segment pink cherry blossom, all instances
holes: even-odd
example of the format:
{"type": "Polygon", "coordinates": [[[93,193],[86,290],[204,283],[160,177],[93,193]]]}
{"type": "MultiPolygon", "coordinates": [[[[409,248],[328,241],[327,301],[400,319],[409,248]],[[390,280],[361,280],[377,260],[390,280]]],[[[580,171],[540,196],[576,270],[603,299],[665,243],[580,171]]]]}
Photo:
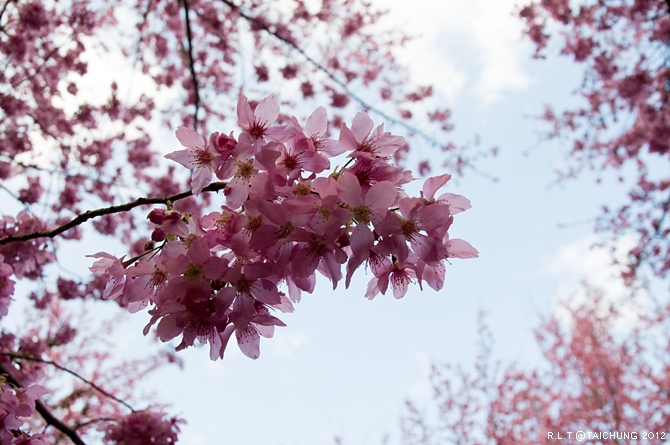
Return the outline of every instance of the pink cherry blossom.
{"type": "Polygon", "coordinates": [[[15,281],[10,278],[13,274],[13,270],[12,267],[4,262],[4,257],[0,254],[0,318],[1,318],[7,315],[9,306],[12,300],[12,296],[14,292],[15,281]]]}
{"type": "Polygon", "coordinates": [[[282,141],[291,134],[291,130],[285,127],[272,127],[272,125],[277,119],[279,115],[279,104],[276,95],[271,95],[261,100],[253,111],[246,97],[241,94],[238,99],[237,109],[238,121],[239,126],[244,130],[249,139],[249,142],[258,145],[262,140],[275,141],[282,141]]]}
{"type": "MultiPolygon", "coordinates": [[[[238,120],[244,131],[238,141],[225,137],[222,149],[220,133],[211,133],[208,153],[216,160],[198,167],[193,160],[183,162],[185,167],[207,169],[208,181],[213,171],[224,182],[225,205],[203,217],[171,207],[149,211],[148,220],[154,226],[153,243],[143,254],[124,261],[104,252],[92,256],[98,259],[90,268],[108,281],[103,296],[116,299],[132,312],[148,306],[151,318],[145,329],[146,334],[154,325],[159,339],[165,342],[179,338],[178,351],[202,342],[209,345],[211,359],[222,358],[234,332],[239,349],[253,360],[260,356],[261,337],[272,338],[275,327],[285,325],[273,312],[291,312],[303,292],[314,292],[317,272],[329,279],[334,289],[344,277],[342,268],[346,264],[346,286],[355,271],[367,263],[374,274],[365,297],[371,298],[392,288],[395,299],[405,297],[412,282],[426,283],[436,290],[443,286],[446,258],[474,258],[478,252],[466,242],[447,236],[454,219],[451,210],[464,211],[470,204],[464,197],[446,194],[435,200],[435,194],[451,178],[447,174],[427,179],[420,197],[408,197],[401,189],[411,178],[411,173],[389,163],[393,153],[405,140],[375,127],[367,114],[357,113],[351,130],[343,124],[339,147],[349,150],[348,165],[331,173],[325,171],[334,150],[319,152],[320,139],[325,133],[325,110],[318,109],[307,121],[304,133],[294,117],[289,128],[272,126],[279,113],[277,97],[265,97],[253,111],[243,96],[238,101],[238,120]],[[279,288],[284,282],[288,296],[279,288]]],[[[181,126],[177,135],[186,147],[184,157],[204,148],[204,138],[181,126]]]]}
{"type": "Polygon", "coordinates": [[[351,156],[372,157],[390,158],[398,149],[406,143],[403,137],[395,136],[383,131],[383,125],[378,126],[373,132],[374,125],[367,113],[359,112],[354,119],[350,130],[344,123],[341,129],[340,138],[339,142],[344,149],[352,151],[351,156]]]}
{"type": "Polygon", "coordinates": [[[99,258],[90,268],[93,273],[105,276],[107,280],[107,284],[103,292],[103,298],[116,299],[123,295],[124,288],[126,281],[126,271],[120,259],[104,252],[99,252],[86,257],[99,258]]]}
{"type": "Polygon", "coordinates": [[[181,125],[176,132],[176,135],[182,145],[188,149],[174,152],[166,155],[165,157],[193,170],[191,181],[191,185],[194,195],[200,194],[203,188],[211,182],[213,172],[216,171],[221,161],[221,157],[217,149],[212,143],[206,144],[204,139],[194,131],[181,125]]]}
{"type": "Polygon", "coordinates": [[[115,422],[110,422],[105,428],[104,440],[111,445],[144,445],[148,444],[157,445],[173,445],[177,443],[178,437],[180,431],[179,424],[183,422],[174,417],[170,418],[164,412],[145,410],[132,413],[122,418],[115,422]]]}

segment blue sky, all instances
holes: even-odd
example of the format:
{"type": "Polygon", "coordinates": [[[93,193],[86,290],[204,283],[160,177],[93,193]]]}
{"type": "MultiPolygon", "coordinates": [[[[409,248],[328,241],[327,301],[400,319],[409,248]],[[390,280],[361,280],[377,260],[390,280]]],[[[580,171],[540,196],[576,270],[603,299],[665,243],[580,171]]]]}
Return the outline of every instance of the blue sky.
{"type": "MultiPolygon", "coordinates": [[[[224,360],[210,363],[206,349],[185,351],[186,372],[168,371],[148,384],[158,392],[158,399],[167,402],[189,422],[183,429],[182,442],[191,445],[222,443],[294,445],[330,444],[338,434],[350,445],[380,444],[385,433],[396,434],[403,401],[409,397],[421,404],[429,404],[428,372],[431,361],[470,364],[475,353],[477,313],[485,309],[495,342],[495,355],[505,360],[533,365],[540,359],[531,331],[558,300],[578,289],[578,280],[587,275],[598,283],[618,286],[605,254],[590,250],[592,221],[604,201],[615,202],[619,190],[613,185],[596,186],[593,177],[557,184],[554,172],[567,150],[557,142],[541,142],[539,134],[546,128],[535,118],[546,102],[563,106],[574,102],[569,93],[580,84],[580,72],[556,57],[540,63],[530,59],[531,46],[520,39],[520,24],[510,16],[514,2],[505,0],[440,1],[416,0],[409,2],[387,0],[379,3],[392,9],[391,19],[423,37],[399,55],[410,64],[416,80],[435,84],[441,100],[454,111],[455,141],[468,141],[478,134],[483,146],[500,146],[500,156],[480,163],[477,168],[500,179],[496,183],[474,172],[447,185],[446,190],[467,196],[474,208],[457,216],[451,234],[466,239],[481,251],[479,260],[456,260],[448,267],[445,287],[440,293],[412,288],[402,301],[387,295],[369,301],[363,298],[368,277],[359,272],[350,289],[334,290],[322,279],[313,295],[305,295],[293,314],[282,317],[289,327],[278,329],[273,340],[262,340],[260,360],[248,360],[233,344],[224,360]]],[[[146,320],[141,316],[131,321],[139,330],[146,320]]],[[[127,348],[137,341],[129,338],[127,348]]]]}

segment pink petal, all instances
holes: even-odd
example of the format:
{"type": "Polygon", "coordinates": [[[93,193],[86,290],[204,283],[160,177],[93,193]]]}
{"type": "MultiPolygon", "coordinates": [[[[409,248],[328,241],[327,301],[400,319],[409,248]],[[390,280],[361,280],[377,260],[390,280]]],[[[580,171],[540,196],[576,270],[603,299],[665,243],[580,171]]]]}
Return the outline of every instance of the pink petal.
{"type": "Polygon", "coordinates": [[[259,211],[272,222],[277,225],[281,226],[286,223],[290,216],[287,210],[281,205],[272,202],[264,201],[258,201],[257,204],[259,211]]]}
{"type": "Polygon", "coordinates": [[[358,142],[353,132],[344,124],[342,124],[340,132],[339,143],[340,147],[344,149],[344,151],[355,151],[358,147],[358,142]]]}
{"type": "Polygon", "coordinates": [[[232,209],[236,210],[246,201],[249,193],[249,188],[243,179],[238,178],[234,178],[226,187],[224,191],[226,198],[226,205],[232,209]]]}
{"type": "Polygon", "coordinates": [[[281,326],[283,327],[287,325],[278,318],[269,314],[258,314],[253,317],[252,322],[258,325],[271,326],[281,326]]]}
{"type": "Polygon", "coordinates": [[[444,284],[445,274],[445,270],[444,266],[441,262],[434,266],[426,266],[424,270],[424,274],[423,276],[425,280],[432,289],[438,291],[442,288],[444,284]]]}
{"type": "Polygon", "coordinates": [[[279,115],[279,105],[277,97],[275,95],[271,95],[261,100],[254,111],[254,115],[255,121],[264,125],[265,126],[269,125],[275,122],[279,115]]]}
{"type": "Polygon", "coordinates": [[[343,146],[340,142],[330,139],[321,140],[318,149],[318,151],[332,157],[336,156],[345,152],[347,148],[343,146]]]}
{"type": "Polygon", "coordinates": [[[471,208],[471,201],[463,196],[451,193],[446,193],[440,196],[439,201],[445,201],[450,207],[450,211],[452,214],[456,214],[471,208]]]}
{"type": "Polygon", "coordinates": [[[358,224],[352,233],[350,237],[351,248],[355,259],[361,262],[367,259],[370,254],[370,249],[374,244],[374,236],[366,224],[358,224]]]}
{"type": "Polygon", "coordinates": [[[426,231],[430,231],[443,228],[446,222],[449,218],[451,214],[449,206],[437,204],[433,204],[422,206],[417,212],[416,219],[426,231]]]}
{"type": "Polygon", "coordinates": [[[389,181],[383,181],[375,184],[368,190],[364,202],[374,208],[381,209],[387,209],[395,203],[398,193],[393,183],[389,181]]]}
{"type": "Polygon", "coordinates": [[[191,129],[184,126],[180,126],[175,133],[178,139],[182,145],[193,150],[198,149],[203,149],[205,146],[205,141],[203,137],[191,129]]]}
{"type": "Polygon", "coordinates": [[[204,265],[211,256],[211,253],[207,242],[204,237],[196,237],[190,245],[188,251],[188,257],[193,264],[204,265]]]}
{"type": "Polygon", "coordinates": [[[436,239],[432,237],[420,234],[416,234],[411,240],[412,249],[417,255],[420,258],[427,264],[431,265],[443,259],[448,255],[443,245],[436,239]]]}
{"type": "Polygon", "coordinates": [[[363,296],[371,301],[380,291],[379,287],[378,286],[378,281],[377,277],[373,277],[368,283],[366,291],[366,294],[363,296]]]}
{"type": "Polygon", "coordinates": [[[237,108],[238,122],[241,128],[247,129],[251,127],[253,123],[254,119],[254,114],[252,111],[247,99],[244,95],[240,94],[238,98],[237,108]]]}
{"type": "Polygon", "coordinates": [[[329,168],[330,167],[330,163],[327,158],[315,152],[306,153],[302,163],[304,170],[315,173],[319,173],[329,168]]]}
{"type": "Polygon", "coordinates": [[[205,167],[202,167],[194,169],[191,179],[192,194],[195,196],[199,195],[202,191],[211,181],[212,176],[212,172],[209,168],[205,167]]]}
{"type": "Polygon", "coordinates": [[[399,299],[403,298],[406,294],[408,289],[409,280],[403,279],[393,279],[392,283],[394,298],[399,299]]]}
{"type": "Polygon", "coordinates": [[[358,178],[354,175],[348,172],[344,172],[337,178],[337,186],[339,199],[346,204],[353,208],[359,205],[363,202],[361,195],[362,191],[358,178]]]}
{"type": "Polygon", "coordinates": [[[275,126],[268,128],[265,132],[265,136],[267,140],[283,143],[288,142],[295,134],[295,129],[289,125],[283,126],[275,126]]]}
{"type": "Polygon", "coordinates": [[[241,331],[239,329],[235,331],[236,336],[239,348],[246,356],[252,359],[257,359],[260,355],[260,337],[258,331],[253,326],[249,325],[241,331]]]}
{"type": "Polygon", "coordinates": [[[229,340],[232,334],[235,329],[234,325],[231,324],[227,326],[226,327],[221,335],[221,345],[219,353],[219,358],[223,359],[225,350],[227,346],[229,340]]]}
{"type": "Polygon", "coordinates": [[[425,182],[423,188],[423,193],[425,198],[429,200],[433,200],[435,192],[445,184],[451,179],[451,175],[447,174],[444,174],[439,176],[428,178],[425,182]]]}
{"type": "Polygon", "coordinates": [[[355,137],[358,143],[362,142],[370,133],[375,125],[367,113],[363,112],[358,112],[354,118],[352,124],[351,130],[355,137]]]}
{"type": "Polygon", "coordinates": [[[184,317],[176,313],[172,313],[167,315],[161,319],[157,327],[156,332],[161,341],[166,342],[174,338],[183,332],[185,321],[184,317]]]}
{"type": "Polygon", "coordinates": [[[183,166],[191,169],[197,167],[197,159],[193,150],[188,149],[186,150],[181,150],[167,154],[166,153],[165,158],[175,161],[183,166]]]}
{"type": "Polygon", "coordinates": [[[466,241],[459,239],[452,239],[447,243],[448,257],[455,257],[465,259],[478,257],[478,251],[466,241]]]}
{"type": "Polygon", "coordinates": [[[253,295],[255,299],[263,303],[270,305],[279,304],[281,300],[280,294],[275,285],[268,280],[260,280],[261,286],[257,287],[254,291],[253,295]]]}
{"type": "Polygon", "coordinates": [[[327,130],[327,112],[325,107],[321,106],[312,113],[307,120],[305,127],[305,134],[307,137],[322,136],[327,130]]]}
{"type": "Polygon", "coordinates": [[[267,338],[272,338],[274,334],[275,328],[274,326],[255,325],[255,327],[258,332],[260,336],[267,338]]]}

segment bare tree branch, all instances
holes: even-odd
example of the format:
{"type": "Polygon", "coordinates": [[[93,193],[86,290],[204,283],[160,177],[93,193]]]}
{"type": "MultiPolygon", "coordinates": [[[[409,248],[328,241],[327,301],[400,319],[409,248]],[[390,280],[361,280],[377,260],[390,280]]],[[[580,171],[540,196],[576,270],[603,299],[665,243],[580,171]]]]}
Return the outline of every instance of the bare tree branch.
{"type": "Polygon", "coordinates": [[[1,21],[2,17],[4,14],[8,5],[10,2],[10,0],[5,0],[4,4],[3,5],[1,10],[0,11],[0,19],[1,21]]]}
{"type": "Polygon", "coordinates": [[[194,102],[195,107],[194,116],[194,126],[197,130],[198,118],[198,113],[200,106],[200,101],[199,87],[195,67],[194,56],[193,58],[192,32],[189,15],[189,9],[188,0],[180,0],[180,3],[183,5],[185,22],[187,37],[187,51],[189,59],[189,67],[191,74],[194,92],[194,102]]]}
{"type": "MultiPolygon", "coordinates": [[[[0,239],[0,245],[7,244],[13,242],[20,242],[38,238],[52,238],[91,219],[101,216],[128,211],[138,206],[156,204],[165,204],[186,198],[192,195],[192,191],[188,191],[165,197],[148,198],[144,197],[139,198],[134,201],[124,204],[101,209],[91,210],[79,215],[67,223],[52,230],[36,232],[19,235],[14,235],[0,239]]],[[[203,189],[203,192],[215,192],[224,189],[227,183],[223,182],[214,182],[203,189]]]]}
{"type": "Polygon", "coordinates": [[[98,385],[82,376],[76,372],[53,361],[42,359],[37,357],[11,353],[0,352],[0,355],[8,356],[12,359],[21,359],[51,365],[71,375],[87,384],[100,393],[124,406],[134,413],[136,411],[132,406],[103,389],[98,385]]]}
{"type": "MultiPolygon", "coordinates": [[[[75,445],[86,445],[76,432],[63,423],[60,419],[56,418],[42,402],[36,399],[35,404],[35,409],[42,417],[46,423],[57,429],[67,436],[75,445]]],[[[4,366],[0,364],[0,374],[6,375],[7,382],[16,387],[24,387],[4,366]]]]}

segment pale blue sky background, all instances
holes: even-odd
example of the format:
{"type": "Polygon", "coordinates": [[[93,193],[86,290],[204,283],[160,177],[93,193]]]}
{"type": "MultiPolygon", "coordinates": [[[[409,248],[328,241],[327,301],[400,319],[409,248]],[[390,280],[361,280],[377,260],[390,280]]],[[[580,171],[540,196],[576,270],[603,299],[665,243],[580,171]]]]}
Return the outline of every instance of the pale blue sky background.
{"type": "MultiPolygon", "coordinates": [[[[486,310],[496,344],[495,354],[506,360],[532,364],[539,360],[532,330],[557,299],[577,289],[580,276],[587,275],[601,284],[617,287],[605,253],[590,251],[592,220],[603,202],[615,202],[615,186],[595,186],[592,178],[551,186],[555,181],[554,171],[565,151],[558,142],[540,143],[541,122],[531,117],[540,113],[544,103],[571,104],[570,92],[579,85],[582,76],[566,62],[552,57],[542,63],[530,60],[531,46],[520,39],[520,24],[511,16],[513,0],[414,0],[410,2],[387,0],[379,3],[392,9],[391,18],[410,32],[424,36],[401,53],[420,82],[432,82],[444,102],[454,111],[455,141],[464,142],[480,134],[482,146],[500,146],[500,156],[478,164],[478,168],[499,178],[495,183],[473,172],[445,189],[470,198],[474,208],[456,217],[451,236],[465,238],[481,251],[478,260],[456,260],[448,267],[445,288],[438,293],[413,287],[402,301],[387,295],[369,301],[363,298],[368,277],[359,272],[349,291],[340,286],[335,292],[323,279],[313,295],[305,295],[293,314],[282,316],[289,327],[278,329],[274,340],[262,340],[260,360],[249,360],[232,344],[224,361],[210,362],[204,348],[185,352],[186,372],[170,371],[149,383],[159,391],[159,399],[168,402],[190,422],[183,428],[182,443],[192,445],[225,443],[234,444],[295,445],[330,444],[338,434],[350,445],[379,445],[385,433],[396,434],[404,399],[411,398],[420,404],[430,402],[428,375],[430,361],[449,361],[469,365],[475,353],[477,312],[486,310]]],[[[141,315],[134,323],[139,327],[147,321],[141,315]]]]}
{"type": "MultiPolygon", "coordinates": [[[[304,295],[294,313],[281,316],[288,326],[277,330],[274,340],[262,340],[260,360],[250,361],[231,341],[224,361],[210,362],[207,349],[191,349],[181,354],[186,363],[186,371],[168,370],[150,378],[143,389],[156,391],[158,401],[172,404],[171,412],[186,418],[181,444],[330,445],[337,434],[349,445],[377,445],[386,433],[397,436],[399,416],[405,399],[411,398],[420,405],[430,403],[429,368],[431,361],[471,364],[476,349],[478,311],[487,310],[497,358],[533,365],[540,359],[532,331],[557,300],[578,289],[579,278],[586,276],[616,293],[618,285],[605,253],[588,250],[593,239],[591,222],[604,202],[615,203],[620,189],[611,180],[598,187],[590,177],[556,185],[554,171],[566,150],[557,142],[541,142],[539,135],[546,127],[532,116],[540,114],[544,103],[567,105],[574,102],[569,93],[580,85],[581,75],[572,65],[554,57],[542,62],[531,61],[531,45],[521,40],[520,24],[512,15],[513,0],[376,0],[392,10],[390,20],[421,37],[398,56],[411,66],[416,81],[434,83],[439,100],[452,109],[456,128],[452,139],[463,144],[480,135],[482,147],[499,146],[500,156],[477,164],[477,168],[500,179],[497,183],[473,172],[442,189],[467,196],[474,208],[456,216],[451,235],[465,239],[481,251],[479,260],[454,260],[448,268],[444,290],[437,292],[412,287],[404,299],[395,301],[391,294],[368,301],[363,297],[369,276],[359,270],[350,289],[331,290],[330,283],[321,280],[314,295],[304,295]]],[[[148,318],[145,313],[131,316],[119,340],[121,353],[141,352],[141,330],[148,318]]],[[[65,260],[100,251],[99,245],[84,252],[79,246],[62,256],[65,260]]],[[[431,155],[426,146],[415,153],[421,159],[431,155]]]]}

